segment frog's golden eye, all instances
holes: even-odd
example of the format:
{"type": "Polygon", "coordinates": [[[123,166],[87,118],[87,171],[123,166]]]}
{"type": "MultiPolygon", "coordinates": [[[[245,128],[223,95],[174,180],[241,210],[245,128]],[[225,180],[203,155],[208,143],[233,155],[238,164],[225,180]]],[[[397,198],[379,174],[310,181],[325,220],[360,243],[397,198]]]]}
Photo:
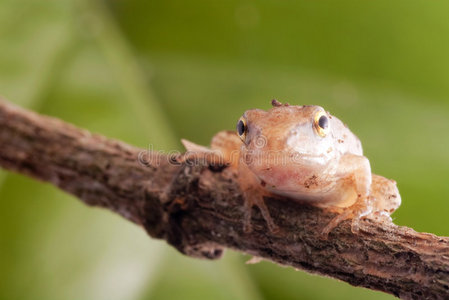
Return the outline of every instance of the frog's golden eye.
{"type": "Polygon", "coordinates": [[[316,131],[321,137],[325,137],[328,134],[329,130],[329,118],[327,115],[325,111],[321,111],[317,112],[314,118],[314,127],[316,131]]]}
{"type": "Polygon", "coordinates": [[[236,128],[237,133],[240,138],[244,143],[246,139],[247,127],[247,126],[245,118],[241,117],[237,123],[236,128]]]}

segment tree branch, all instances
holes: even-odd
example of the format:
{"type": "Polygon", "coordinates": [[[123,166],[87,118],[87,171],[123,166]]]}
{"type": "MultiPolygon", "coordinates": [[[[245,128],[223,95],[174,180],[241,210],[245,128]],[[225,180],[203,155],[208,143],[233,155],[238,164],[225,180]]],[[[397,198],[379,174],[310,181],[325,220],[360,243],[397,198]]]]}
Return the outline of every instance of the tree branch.
{"type": "Polygon", "coordinates": [[[259,211],[254,211],[252,224],[254,228],[252,233],[243,233],[243,199],[234,175],[227,168],[219,169],[203,166],[176,165],[165,155],[145,151],[80,129],[56,119],[42,116],[0,101],[0,166],[54,184],[63,190],[76,196],[89,205],[105,207],[142,226],[153,237],[165,240],[185,255],[212,259],[219,258],[224,248],[231,248],[284,265],[339,279],[354,285],[386,292],[405,299],[449,299],[449,238],[416,232],[410,228],[397,226],[391,223],[377,223],[371,220],[363,220],[359,235],[351,233],[349,221],[344,222],[331,232],[327,240],[320,239],[320,231],[334,217],[332,213],[285,199],[266,199],[267,206],[280,229],[276,234],[269,231],[259,211]]]}

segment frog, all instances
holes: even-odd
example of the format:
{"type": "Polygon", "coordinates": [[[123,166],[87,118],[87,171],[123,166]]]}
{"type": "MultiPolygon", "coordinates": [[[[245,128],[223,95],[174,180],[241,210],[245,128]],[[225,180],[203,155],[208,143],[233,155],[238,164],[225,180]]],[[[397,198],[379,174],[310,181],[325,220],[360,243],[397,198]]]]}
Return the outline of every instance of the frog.
{"type": "Polygon", "coordinates": [[[273,100],[270,110],[252,109],[245,111],[238,121],[235,131],[220,131],[212,139],[210,147],[201,146],[187,140],[181,140],[187,150],[185,159],[202,157],[212,164],[224,164],[234,171],[244,199],[244,232],[252,232],[251,222],[253,206],[258,207],[270,230],[274,232],[279,230],[265,203],[265,197],[278,198],[280,197],[307,204],[336,213],[335,217],[323,228],[322,235],[326,237],[337,225],[350,218],[352,233],[359,232],[361,219],[368,218],[392,222],[391,215],[401,205],[401,198],[395,181],[372,173],[370,162],[364,155],[360,140],[343,122],[318,105],[292,105],[273,100]]]}

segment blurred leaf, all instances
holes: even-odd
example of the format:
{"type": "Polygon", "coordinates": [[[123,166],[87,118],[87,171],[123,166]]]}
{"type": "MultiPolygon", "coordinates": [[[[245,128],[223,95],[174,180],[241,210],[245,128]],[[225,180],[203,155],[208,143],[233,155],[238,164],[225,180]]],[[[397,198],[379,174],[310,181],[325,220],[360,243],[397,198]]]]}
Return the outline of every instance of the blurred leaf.
{"type": "Polygon", "coordinates": [[[1,5],[1,11],[6,15],[1,19],[3,23],[0,29],[0,38],[2,42],[0,49],[0,94],[23,106],[38,107],[49,88],[49,83],[57,74],[61,64],[70,50],[74,46],[68,20],[70,7],[64,1],[45,1],[29,0],[20,2],[6,0],[1,5]],[[40,13],[36,14],[37,9],[40,13]]]}
{"type": "Polygon", "coordinates": [[[181,299],[185,300],[208,299],[231,299],[252,300],[263,299],[244,265],[238,258],[237,254],[228,252],[222,260],[218,261],[203,261],[183,256],[171,249],[163,268],[160,273],[155,286],[141,299],[181,299]]]}
{"type": "Polygon", "coordinates": [[[178,143],[171,128],[170,123],[164,114],[159,104],[154,97],[153,93],[150,88],[145,73],[141,71],[137,61],[125,39],[121,34],[113,19],[110,17],[106,6],[101,5],[101,1],[84,0],[80,10],[84,28],[89,30],[101,48],[104,55],[108,62],[111,71],[122,89],[123,97],[124,101],[130,104],[136,117],[140,120],[142,126],[142,131],[148,135],[150,142],[157,146],[158,149],[172,150],[178,143]]]}

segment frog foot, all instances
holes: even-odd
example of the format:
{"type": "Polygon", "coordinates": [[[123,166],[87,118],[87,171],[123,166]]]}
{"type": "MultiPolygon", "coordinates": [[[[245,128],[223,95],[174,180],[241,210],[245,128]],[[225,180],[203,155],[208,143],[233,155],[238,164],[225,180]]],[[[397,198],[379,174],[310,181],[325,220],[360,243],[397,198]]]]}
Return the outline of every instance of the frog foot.
{"type": "Polygon", "coordinates": [[[185,147],[187,151],[176,158],[177,163],[184,163],[192,165],[199,164],[203,165],[216,166],[225,166],[227,163],[224,158],[221,152],[217,150],[213,150],[203,146],[194,143],[184,139],[182,139],[181,142],[185,147]]]}
{"type": "Polygon", "coordinates": [[[342,222],[349,219],[352,219],[351,226],[351,230],[353,234],[358,234],[360,229],[360,220],[373,213],[370,197],[364,197],[351,206],[343,209],[343,211],[332,219],[325,227],[322,231],[322,235],[324,239],[328,239],[327,238],[330,232],[342,222]]]}
{"type": "Polygon", "coordinates": [[[244,224],[243,229],[245,233],[249,233],[253,230],[251,222],[252,216],[252,210],[253,206],[257,206],[259,209],[263,217],[266,222],[270,232],[274,233],[279,231],[279,228],[274,222],[267,207],[264,202],[263,193],[256,191],[252,190],[244,192],[244,224]]]}

